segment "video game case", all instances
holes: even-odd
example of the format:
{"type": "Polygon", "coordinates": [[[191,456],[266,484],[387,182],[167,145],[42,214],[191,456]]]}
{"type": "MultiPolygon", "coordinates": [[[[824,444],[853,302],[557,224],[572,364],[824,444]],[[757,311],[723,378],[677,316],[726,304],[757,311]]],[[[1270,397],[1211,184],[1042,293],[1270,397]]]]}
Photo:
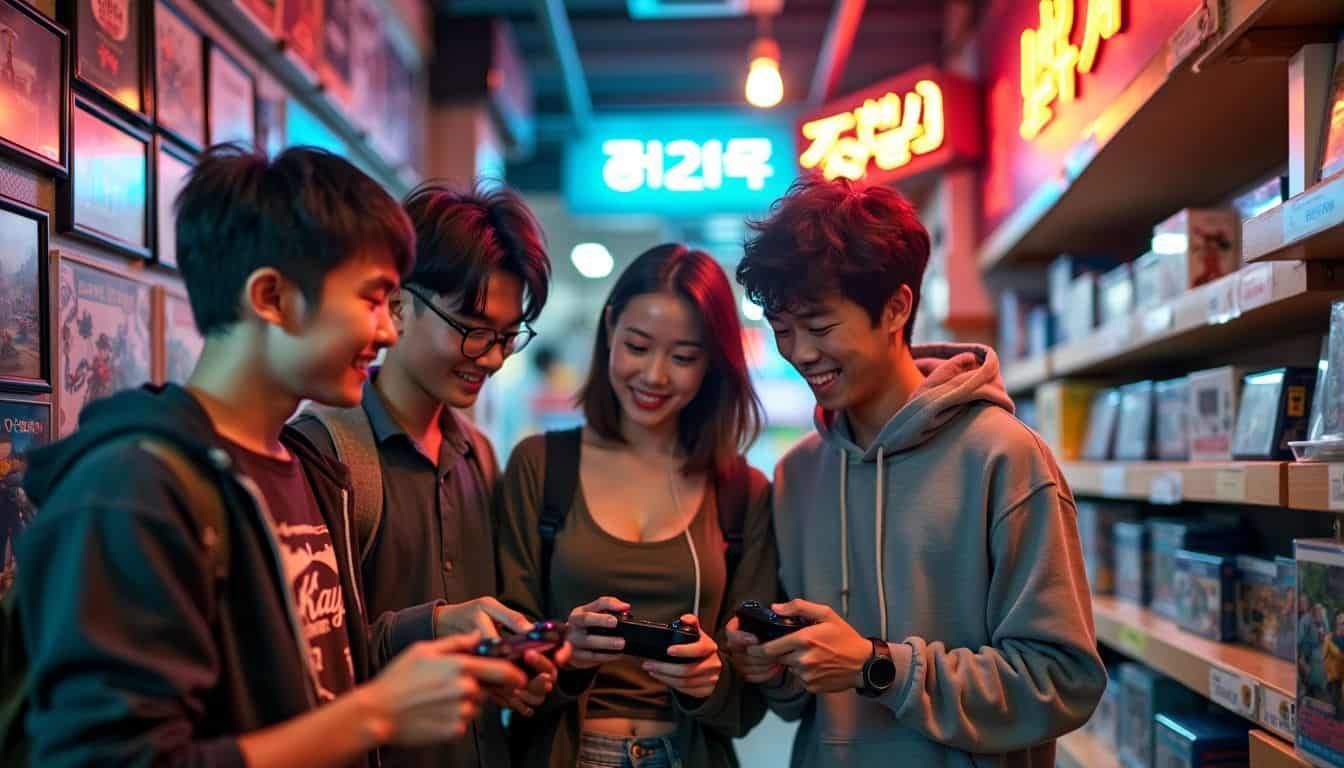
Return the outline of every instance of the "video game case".
{"type": "Polygon", "coordinates": [[[1335,59],[1327,114],[1326,139],[1320,177],[1324,180],[1344,171],[1344,35],[1341,36],[1335,50],[1335,59]]]}
{"type": "Polygon", "coordinates": [[[1134,280],[1131,264],[1123,263],[1100,276],[1097,286],[1098,296],[1098,316],[1099,324],[1104,326],[1117,321],[1122,322],[1130,318],[1134,310],[1134,280]]]}
{"type": "Polygon", "coordinates": [[[1103,461],[1112,458],[1114,448],[1117,423],[1119,416],[1121,396],[1119,389],[1107,389],[1096,393],[1090,406],[1086,441],[1083,446],[1082,459],[1094,461],[1103,461]]]}
{"type": "Polygon", "coordinates": [[[1216,642],[1227,642],[1236,638],[1236,568],[1233,558],[1215,554],[1178,549],[1175,558],[1175,570],[1173,576],[1173,596],[1176,609],[1176,621],[1183,629],[1216,642]]]}
{"type": "Polygon", "coordinates": [[[1100,741],[1110,750],[1114,750],[1119,742],[1118,733],[1120,714],[1121,686],[1117,667],[1108,665],[1107,670],[1107,683],[1101,699],[1085,727],[1087,731],[1100,741]]]}
{"type": "Polygon", "coordinates": [[[1189,409],[1188,380],[1184,377],[1154,383],[1155,416],[1154,435],[1154,450],[1158,460],[1181,461],[1188,459],[1189,450],[1188,413],[1189,409]]]}
{"type": "Polygon", "coordinates": [[[1115,458],[1122,460],[1145,460],[1153,457],[1152,440],[1155,401],[1154,396],[1154,381],[1140,381],[1120,388],[1120,404],[1114,451],[1115,458]]]}
{"type": "Polygon", "coordinates": [[[1230,768],[1246,766],[1249,758],[1248,726],[1238,718],[1219,714],[1193,712],[1189,713],[1165,713],[1156,715],[1154,723],[1156,740],[1155,751],[1155,765],[1161,768],[1230,768]]]}
{"type": "Polygon", "coordinates": [[[1057,458],[1064,461],[1075,461],[1082,458],[1084,442],[1088,427],[1090,404],[1097,390],[1094,384],[1056,380],[1042,384],[1036,389],[1035,398],[1040,433],[1057,458]]]}
{"type": "Polygon", "coordinates": [[[1188,377],[1188,405],[1189,457],[1191,461],[1231,461],[1232,450],[1242,379],[1248,371],[1238,366],[1224,366],[1191,373],[1188,377]]]}
{"type": "Polygon", "coordinates": [[[1322,424],[1320,439],[1344,439],[1344,301],[1333,303],[1331,309],[1329,337],[1327,343],[1327,369],[1325,373],[1326,384],[1321,408],[1322,424]]]}
{"type": "Polygon", "coordinates": [[[1115,597],[1146,607],[1151,600],[1152,589],[1151,556],[1148,528],[1144,523],[1123,521],[1112,524],[1115,552],[1115,597]]]}
{"type": "Polygon", "coordinates": [[[1178,552],[1182,550],[1209,552],[1233,552],[1243,548],[1245,534],[1237,519],[1224,517],[1208,519],[1151,519],[1146,522],[1151,552],[1151,608],[1155,613],[1178,622],[1179,614],[1175,590],[1178,552]]]}
{"type": "Polygon", "coordinates": [[[1026,317],[1029,305],[1015,290],[1004,290],[998,296],[998,339],[997,352],[1002,363],[1015,362],[1027,356],[1027,340],[1026,317]]]}
{"type": "Polygon", "coordinates": [[[1296,367],[1285,367],[1246,375],[1243,379],[1241,401],[1239,406],[1233,449],[1234,459],[1291,460],[1294,456],[1288,442],[1305,440],[1308,432],[1310,403],[1315,385],[1316,372],[1308,368],[1296,367]]]}
{"type": "Polygon", "coordinates": [[[1027,354],[1029,358],[1035,358],[1044,355],[1055,343],[1053,318],[1047,306],[1038,305],[1031,308],[1027,318],[1027,354]]]}
{"type": "Polygon", "coordinates": [[[1099,275],[1090,272],[1079,275],[1070,285],[1066,310],[1061,319],[1061,323],[1065,330],[1066,341],[1076,341],[1088,337],[1098,325],[1098,293],[1099,275]]]}
{"type": "Polygon", "coordinates": [[[1123,768],[1153,768],[1155,745],[1155,719],[1157,715],[1205,710],[1207,703],[1201,696],[1172,679],[1138,663],[1124,663],[1120,665],[1121,699],[1118,754],[1123,768]]]}
{"type": "Polygon", "coordinates": [[[1115,592],[1116,576],[1114,526],[1116,522],[1138,522],[1142,518],[1137,505],[1130,503],[1080,499],[1077,503],[1078,524],[1086,571],[1093,594],[1107,595],[1115,592]]]}
{"type": "Polygon", "coordinates": [[[1234,272],[1240,267],[1240,249],[1241,221],[1236,209],[1183,209],[1159,224],[1154,231],[1154,240],[1165,239],[1174,243],[1185,242],[1184,250],[1175,245],[1161,250],[1181,256],[1185,267],[1186,280],[1181,290],[1193,288],[1234,272]]]}
{"type": "Polygon", "coordinates": [[[1292,558],[1277,557],[1272,560],[1248,555],[1239,555],[1237,559],[1237,641],[1267,651],[1281,658],[1293,660],[1295,652],[1296,613],[1294,589],[1295,585],[1296,564],[1292,558]]]}
{"type": "Polygon", "coordinates": [[[1064,254],[1052,261],[1048,273],[1048,304],[1051,314],[1056,318],[1057,324],[1056,328],[1060,342],[1070,340],[1065,319],[1068,314],[1071,302],[1070,294],[1076,278],[1084,274],[1105,272],[1116,264],[1115,259],[1101,256],[1083,256],[1064,254]]]}
{"type": "Polygon", "coordinates": [[[1296,593],[1297,609],[1296,658],[1297,677],[1296,750],[1298,755],[1314,765],[1324,768],[1339,768],[1344,765],[1344,654],[1344,543],[1330,539],[1302,539],[1293,542],[1297,569],[1296,593]]]}

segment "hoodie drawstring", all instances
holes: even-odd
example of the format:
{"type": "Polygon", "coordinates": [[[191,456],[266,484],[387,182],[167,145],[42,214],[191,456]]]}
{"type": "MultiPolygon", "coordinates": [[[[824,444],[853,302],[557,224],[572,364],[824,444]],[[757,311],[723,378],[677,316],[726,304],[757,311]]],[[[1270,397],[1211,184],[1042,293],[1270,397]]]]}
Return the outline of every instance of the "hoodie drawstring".
{"type": "MultiPolygon", "coordinates": [[[[877,470],[875,512],[875,535],[874,539],[877,588],[881,634],[885,635],[887,624],[887,609],[883,565],[884,517],[884,448],[879,445],[877,456],[877,470]]],[[[841,565],[842,574],[841,595],[842,616],[847,618],[849,614],[849,574],[847,503],[847,477],[848,455],[842,448],[839,452],[841,457],[839,498],[840,504],[841,565]]]]}

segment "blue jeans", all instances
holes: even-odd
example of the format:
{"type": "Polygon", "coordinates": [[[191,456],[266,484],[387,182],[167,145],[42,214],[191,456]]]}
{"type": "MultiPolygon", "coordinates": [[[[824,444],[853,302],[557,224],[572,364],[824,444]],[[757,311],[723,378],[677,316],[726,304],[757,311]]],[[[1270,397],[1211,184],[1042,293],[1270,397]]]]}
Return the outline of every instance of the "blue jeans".
{"type": "Polygon", "coordinates": [[[576,768],[681,768],[681,761],[673,737],[656,737],[627,739],[601,734],[586,732],[582,734],[576,768]]]}

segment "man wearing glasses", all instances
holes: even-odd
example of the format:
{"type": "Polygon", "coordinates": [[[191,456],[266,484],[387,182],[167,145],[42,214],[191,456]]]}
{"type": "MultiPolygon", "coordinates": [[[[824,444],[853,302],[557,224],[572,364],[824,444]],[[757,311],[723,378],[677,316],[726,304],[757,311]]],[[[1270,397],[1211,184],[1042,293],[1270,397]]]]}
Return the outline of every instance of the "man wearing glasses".
{"type": "MultiPolygon", "coordinates": [[[[496,634],[494,624],[514,624],[522,618],[494,600],[496,571],[491,497],[500,471],[490,441],[455,410],[472,407],[487,379],[534,337],[528,323],[537,318],[548,295],[550,266],[538,224],[520,197],[507,189],[459,191],[431,183],[414,190],[403,204],[417,231],[416,261],[391,306],[400,337],[365,384],[362,404],[346,410],[309,406],[299,415],[295,426],[350,468],[366,605],[371,616],[438,599],[449,604],[440,610],[459,612],[461,629],[496,634]]],[[[510,763],[498,710],[482,712],[466,739],[429,749],[383,751],[384,766],[503,767],[510,763]]],[[[540,663],[526,697],[496,701],[526,714],[543,699],[554,679],[554,667],[540,663]]]]}

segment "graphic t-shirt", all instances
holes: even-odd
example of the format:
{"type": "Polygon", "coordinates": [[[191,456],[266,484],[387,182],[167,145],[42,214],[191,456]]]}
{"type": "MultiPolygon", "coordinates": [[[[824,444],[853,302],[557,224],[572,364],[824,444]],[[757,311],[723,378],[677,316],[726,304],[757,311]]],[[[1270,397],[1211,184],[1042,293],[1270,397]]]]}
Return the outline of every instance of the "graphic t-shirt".
{"type": "Polygon", "coordinates": [[[355,677],[346,626],[343,593],[333,541],[299,462],[292,456],[286,461],[255,453],[235,444],[228,444],[229,452],[242,471],[257,484],[264,497],[294,601],[300,626],[308,645],[310,666],[319,700],[326,702],[353,688],[355,677]]]}

